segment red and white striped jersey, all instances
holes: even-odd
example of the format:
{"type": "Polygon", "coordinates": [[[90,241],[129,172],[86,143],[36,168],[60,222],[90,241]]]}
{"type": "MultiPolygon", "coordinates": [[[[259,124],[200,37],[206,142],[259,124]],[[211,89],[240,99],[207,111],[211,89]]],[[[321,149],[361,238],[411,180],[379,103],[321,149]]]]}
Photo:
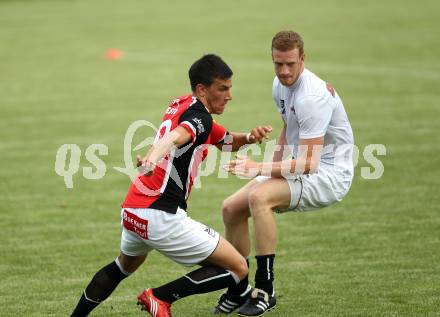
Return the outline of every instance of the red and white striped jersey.
{"type": "Polygon", "coordinates": [[[223,142],[227,134],[226,129],[213,121],[212,117],[202,102],[192,95],[185,95],[173,100],[167,109],[157,133],[155,142],[178,126],[185,128],[192,135],[192,140],[179,148],[173,150],[158,163],[151,176],[140,175],[132,182],[122,207],[127,208],[150,208],[162,210],[171,213],[175,213],[179,207],[185,210],[187,206],[186,201],[190,193],[198,168],[207,155],[209,145],[215,145],[223,142]]]}

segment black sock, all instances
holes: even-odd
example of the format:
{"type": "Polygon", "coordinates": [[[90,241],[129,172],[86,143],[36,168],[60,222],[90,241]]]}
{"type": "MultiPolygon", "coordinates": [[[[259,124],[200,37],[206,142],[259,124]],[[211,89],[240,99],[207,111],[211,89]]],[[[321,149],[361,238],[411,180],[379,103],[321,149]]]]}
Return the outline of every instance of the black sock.
{"type": "MultiPolygon", "coordinates": [[[[234,295],[239,295],[243,296],[247,293],[249,284],[248,274],[237,284],[235,284],[229,287],[227,291],[227,293],[234,295]]],[[[249,269],[249,261],[248,257],[244,258],[246,259],[247,266],[249,269]]],[[[249,290],[250,292],[250,287],[249,290]]]]}
{"type": "Polygon", "coordinates": [[[273,286],[274,274],[273,269],[275,254],[266,255],[256,256],[257,264],[257,270],[255,276],[255,287],[266,291],[269,295],[273,295],[273,286]]]}
{"type": "Polygon", "coordinates": [[[153,293],[157,298],[166,302],[171,303],[179,299],[190,295],[210,292],[228,287],[232,285],[237,284],[238,280],[237,276],[233,273],[219,267],[213,266],[205,266],[189,273],[182,277],[165,285],[153,289],[153,293]]]}
{"type": "Polygon", "coordinates": [[[90,301],[86,299],[83,291],[83,293],[74,311],[72,312],[71,317],[80,317],[87,316],[95,307],[99,305],[99,303],[93,302],[90,301]]]}
{"type": "Polygon", "coordinates": [[[81,317],[86,316],[97,306],[108,297],[122,280],[128,276],[126,272],[122,272],[117,263],[116,260],[99,270],[94,276],[84,291],[78,303],[71,316],[72,317],[81,317]]]}

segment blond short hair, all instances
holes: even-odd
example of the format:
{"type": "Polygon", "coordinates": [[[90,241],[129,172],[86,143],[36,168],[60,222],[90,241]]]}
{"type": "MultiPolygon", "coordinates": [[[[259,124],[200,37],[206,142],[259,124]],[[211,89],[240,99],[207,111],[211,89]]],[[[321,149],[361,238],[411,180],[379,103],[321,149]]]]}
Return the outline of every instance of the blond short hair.
{"type": "Polygon", "coordinates": [[[292,50],[296,48],[299,50],[300,55],[304,54],[304,43],[302,38],[297,32],[291,31],[279,31],[274,37],[273,36],[271,50],[275,49],[283,52],[292,50]]]}

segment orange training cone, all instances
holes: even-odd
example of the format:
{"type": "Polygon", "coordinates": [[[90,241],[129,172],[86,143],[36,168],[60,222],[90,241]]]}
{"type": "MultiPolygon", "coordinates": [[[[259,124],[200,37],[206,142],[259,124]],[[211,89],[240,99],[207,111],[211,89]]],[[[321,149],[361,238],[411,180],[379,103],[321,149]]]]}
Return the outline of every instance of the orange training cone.
{"type": "Polygon", "coordinates": [[[116,48],[111,48],[107,50],[105,54],[105,58],[108,60],[117,60],[123,57],[124,53],[120,50],[116,48]]]}

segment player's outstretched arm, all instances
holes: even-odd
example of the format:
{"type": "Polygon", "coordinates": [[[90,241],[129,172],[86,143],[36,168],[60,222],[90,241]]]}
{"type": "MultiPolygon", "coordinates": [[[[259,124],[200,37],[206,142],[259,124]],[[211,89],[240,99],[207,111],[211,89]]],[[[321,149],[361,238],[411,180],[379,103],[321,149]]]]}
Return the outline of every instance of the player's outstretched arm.
{"type": "Polygon", "coordinates": [[[229,172],[240,177],[251,178],[261,175],[277,178],[286,178],[298,175],[308,174],[312,174],[318,171],[324,140],[324,137],[314,138],[315,139],[300,140],[298,159],[293,159],[276,162],[256,162],[245,156],[239,156],[224,166],[224,169],[229,172]]]}
{"type": "Polygon", "coordinates": [[[157,163],[175,147],[179,147],[191,141],[192,137],[190,133],[184,128],[179,126],[174,129],[168,133],[163,136],[157,143],[152,145],[146,156],[142,159],[139,155],[137,158],[137,166],[141,168],[141,172],[148,176],[151,175],[157,163]]]}
{"type": "MultiPolygon", "coordinates": [[[[250,131],[252,132],[246,133],[229,132],[230,138],[230,142],[224,144],[231,146],[232,144],[232,151],[238,151],[244,146],[255,143],[262,143],[263,140],[268,139],[268,134],[272,132],[272,126],[257,126],[250,131]]],[[[224,149],[223,147],[224,143],[217,146],[220,150],[224,149]]]]}

